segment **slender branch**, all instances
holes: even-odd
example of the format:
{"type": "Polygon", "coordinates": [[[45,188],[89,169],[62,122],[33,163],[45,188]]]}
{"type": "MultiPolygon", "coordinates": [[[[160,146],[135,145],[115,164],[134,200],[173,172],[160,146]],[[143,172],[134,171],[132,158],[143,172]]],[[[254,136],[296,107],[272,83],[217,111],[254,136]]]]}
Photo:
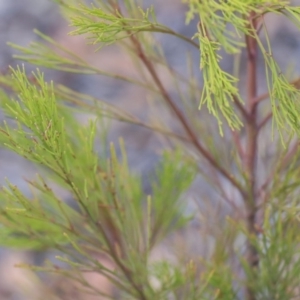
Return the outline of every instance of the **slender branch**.
{"type": "MultiPolygon", "coordinates": [[[[61,97],[70,102],[78,106],[84,107],[90,111],[94,112],[95,108],[95,105],[92,105],[80,100],[78,97],[80,96],[92,101],[96,103],[100,102],[103,105],[107,107],[107,109],[98,108],[98,106],[96,106],[104,117],[116,120],[117,121],[137,125],[150,130],[158,133],[162,135],[170,137],[175,138],[184,142],[191,143],[193,142],[187,137],[150,124],[144,122],[127,112],[121,109],[116,107],[116,106],[98,98],[90,96],[85,95],[74,91],[70,89],[66,89],[66,87],[62,85],[58,85],[54,92],[61,97]],[[104,114],[105,111],[108,114],[104,114]]],[[[28,79],[34,84],[38,84],[30,78],[28,79]]],[[[1,128],[0,131],[5,132],[1,128]]]]}
{"type": "Polygon", "coordinates": [[[109,247],[110,253],[114,261],[121,270],[125,277],[127,278],[131,285],[139,295],[139,299],[144,300],[148,299],[144,292],[144,289],[139,286],[134,279],[132,271],[126,267],[123,263],[116,250],[110,242],[109,239],[106,234],[100,223],[99,224],[99,228],[102,232],[102,234],[106,241],[107,246],[109,247]]]}
{"type": "MultiPolygon", "coordinates": [[[[257,85],[256,81],[257,77],[256,72],[257,48],[257,43],[255,38],[250,36],[246,36],[247,52],[248,59],[247,64],[247,108],[249,117],[246,121],[247,140],[246,155],[246,164],[250,185],[250,189],[252,196],[255,185],[255,172],[257,144],[256,138],[257,136],[257,127],[256,123],[257,113],[257,105],[255,101],[257,90],[257,85]]],[[[255,24],[253,24],[253,28],[255,28],[255,24]]]]}
{"type": "MultiPolygon", "coordinates": [[[[186,37],[186,36],[179,33],[163,25],[159,24],[152,24],[152,25],[149,30],[149,28],[141,29],[140,32],[144,31],[145,32],[154,32],[163,33],[175,36],[180,39],[181,39],[190,44],[198,49],[199,49],[199,44],[195,42],[190,38],[186,37]]],[[[108,0],[109,3],[115,12],[120,12],[120,9],[116,1],[112,0],[108,0]]]]}
{"type": "MultiPolygon", "coordinates": [[[[139,41],[135,35],[129,34],[129,37],[133,44],[136,50],[137,55],[140,59],[150,74],[159,91],[160,91],[163,98],[171,110],[176,116],[180,122],[182,126],[190,138],[191,142],[200,154],[214,167],[235,187],[239,190],[242,195],[245,195],[245,192],[242,186],[233,175],[232,175],[217,162],[214,158],[202,145],[199,141],[196,135],[190,126],[187,120],[181,111],[176,105],[173,101],[164,87],[150,59],[146,56],[142,47],[139,41]]],[[[113,0],[109,0],[109,2],[112,6],[115,11],[118,15],[122,15],[121,10],[117,2],[113,0]]]]}
{"type": "Polygon", "coordinates": [[[163,98],[171,110],[176,116],[185,130],[194,146],[209,163],[213,166],[228,180],[243,194],[244,194],[243,188],[239,182],[225,169],[220,165],[218,163],[211,155],[202,145],[199,141],[196,135],[190,126],[187,120],[181,111],[176,105],[171,98],[165,89],[161,81],[158,76],[154,67],[150,60],[147,57],[144,52],[140,43],[135,36],[130,36],[131,39],[136,48],[138,57],[139,57],[151,75],[153,80],[157,86],[160,91],[163,98]]]}
{"type": "Polygon", "coordinates": [[[234,103],[239,111],[240,111],[243,116],[246,120],[250,120],[250,116],[248,112],[244,107],[241,102],[240,102],[236,96],[237,95],[232,95],[233,97],[234,103]]]}
{"type": "Polygon", "coordinates": [[[166,28],[162,27],[153,27],[154,30],[146,30],[144,31],[156,32],[163,33],[175,36],[187,42],[198,49],[199,49],[199,44],[195,42],[190,38],[186,37],[185,35],[181,35],[181,34],[170,29],[166,27],[166,28]]]}
{"type": "MultiPolygon", "coordinates": [[[[248,195],[244,198],[247,210],[247,226],[250,234],[256,234],[257,231],[255,226],[256,222],[256,203],[257,201],[255,193],[256,187],[256,175],[257,153],[257,141],[258,131],[256,121],[257,123],[257,104],[255,101],[257,94],[257,42],[255,37],[251,35],[246,35],[247,55],[247,110],[250,117],[244,121],[246,121],[246,138],[245,161],[244,160],[248,183],[248,195]]],[[[258,264],[258,254],[254,245],[248,239],[247,244],[247,261],[252,268],[256,268],[258,264]]],[[[255,12],[251,12],[249,18],[250,26],[250,30],[256,31],[257,25],[255,12]]],[[[249,285],[246,289],[246,300],[256,300],[255,291],[249,285]]]]}
{"type": "Polygon", "coordinates": [[[272,117],[273,113],[272,115],[272,112],[269,112],[259,124],[258,123],[257,130],[259,131],[263,128],[272,117]]]}
{"type": "Polygon", "coordinates": [[[261,102],[269,98],[269,92],[267,92],[257,97],[255,97],[254,102],[256,105],[261,102]]]}

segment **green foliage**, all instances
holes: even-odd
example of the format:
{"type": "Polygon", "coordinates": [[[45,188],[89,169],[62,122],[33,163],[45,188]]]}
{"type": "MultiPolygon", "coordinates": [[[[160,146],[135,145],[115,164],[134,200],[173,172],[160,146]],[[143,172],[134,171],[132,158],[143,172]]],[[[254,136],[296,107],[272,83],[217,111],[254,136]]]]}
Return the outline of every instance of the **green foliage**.
{"type": "Polygon", "coordinates": [[[220,110],[231,128],[234,129],[240,129],[242,124],[238,117],[235,113],[233,107],[229,104],[229,100],[231,101],[235,100],[240,101],[238,93],[238,89],[234,86],[238,79],[223,71],[219,65],[221,57],[217,53],[220,49],[220,44],[216,42],[211,42],[206,35],[202,36],[198,34],[200,46],[201,60],[200,69],[204,70],[203,73],[204,84],[202,96],[200,101],[200,105],[207,103],[208,109],[218,120],[222,136],[222,123],[218,111],[220,110]],[[213,99],[218,99],[217,104],[213,99]]]}
{"type": "Polygon", "coordinates": [[[223,299],[293,299],[298,297],[300,269],[299,248],[299,129],[300,109],[299,79],[290,82],[280,69],[273,55],[264,16],[271,13],[284,16],[300,27],[299,7],[291,6],[290,1],[244,0],[221,1],[213,0],[184,0],[187,9],[186,22],[190,23],[196,17],[198,21],[193,38],[185,36],[164,25],[157,20],[154,7],[144,9],[142,1],[126,0],[94,1],[89,6],[84,1],[56,0],[68,22],[73,28],[69,35],[82,35],[100,51],[106,46],[115,46],[129,55],[138,74],[138,78],[103,70],[91,64],[43,33],[35,31],[40,40],[26,47],[10,44],[18,53],[15,58],[42,67],[89,76],[105,76],[143,89],[150,104],[150,119],[142,119],[110,103],[108,99],[99,99],[54,82],[46,82],[42,71],[38,69],[30,75],[21,66],[0,75],[1,95],[0,105],[7,118],[0,126],[0,145],[27,159],[38,167],[39,173],[35,179],[26,179],[32,194],[27,196],[9,181],[0,189],[0,245],[12,248],[42,250],[51,249],[59,252],[58,258],[66,267],[51,263],[32,269],[63,275],[81,284],[87,292],[105,298],[114,298],[86,280],[84,273],[102,274],[116,288],[119,299],[223,299]],[[152,189],[146,195],[140,176],[129,169],[123,138],[117,146],[107,141],[107,118],[144,127],[157,133],[167,143],[155,172],[148,179],[152,189]],[[192,69],[199,63],[188,59],[190,74],[186,77],[170,66],[164,52],[155,39],[157,33],[171,35],[196,50],[200,58],[200,71],[204,82],[198,83],[192,69]],[[222,51],[228,55],[238,55],[244,50],[247,57],[247,97],[242,97],[245,90],[239,86],[239,70],[233,73],[222,69],[222,51]],[[268,94],[257,96],[257,70],[258,50],[263,56],[268,94]],[[85,127],[76,120],[75,113],[89,113],[91,119],[85,127]],[[154,257],[153,252],[166,243],[169,257],[154,257]],[[200,207],[186,213],[186,205],[192,197],[200,207]],[[53,187],[55,183],[71,196],[68,202],[53,187]],[[169,112],[180,129],[176,130],[168,124],[169,112]],[[269,162],[264,162],[263,155],[271,156],[264,148],[275,149],[269,162]],[[273,122],[273,145],[267,124],[271,118],[273,122]],[[155,103],[165,110],[163,114],[152,112],[155,103]],[[193,236],[190,241],[184,234],[191,231],[193,236]],[[189,246],[196,239],[201,247],[189,246]],[[195,185],[200,185],[195,194],[191,193],[195,185]],[[266,99],[270,101],[262,108],[261,103],[266,99]],[[259,174],[261,166],[266,174],[259,174]],[[173,85],[170,93],[167,83],[173,85]],[[176,236],[182,242],[176,244],[176,236]],[[165,84],[163,74],[168,77],[165,84]]]}
{"type": "MultiPolygon", "coordinates": [[[[47,84],[38,70],[29,81],[24,70],[18,69],[12,71],[11,82],[19,98],[2,97],[2,105],[6,114],[16,120],[16,126],[10,127],[5,123],[0,132],[2,144],[31,161],[45,166],[53,179],[71,192],[80,209],[75,209],[57,196],[46,181],[41,176],[35,181],[28,181],[33,193],[29,199],[16,187],[9,183],[1,191],[1,244],[9,247],[36,248],[55,248],[68,253],[70,245],[73,249],[70,253],[75,256],[80,255],[89,258],[86,248],[114,257],[125,274],[131,273],[140,275],[135,281],[147,278],[147,260],[148,252],[162,235],[164,236],[176,218],[176,227],[184,225],[184,221],[177,204],[179,195],[191,184],[195,173],[187,161],[177,166],[176,161],[181,160],[182,154],[177,151],[174,156],[172,152],[165,154],[160,169],[153,193],[153,199],[149,198],[148,232],[144,231],[143,194],[140,180],[129,172],[123,143],[121,140],[122,161],[119,161],[112,144],[109,157],[100,159],[93,149],[96,132],[96,122],[92,120],[86,128],[75,122],[63,104],[57,102],[52,84],[47,84]],[[180,183],[174,190],[174,176],[180,183]],[[118,260],[127,258],[125,262],[118,260]]],[[[90,258],[91,268],[95,268],[95,262],[90,258]]],[[[72,266],[77,261],[66,261],[72,266]]],[[[114,276],[121,276],[117,272],[114,276]]],[[[97,266],[101,272],[102,267],[97,266]]]]}
{"type": "Polygon", "coordinates": [[[146,31],[150,30],[156,26],[157,22],[152,8],[144,12],[140,10],[140,15],[136,19],[124,18],[119,14],[107,13],[105,11],[94,6],[90,7],[80,6],[78,8],[74,8],[75,16],[71,20],[71,25],[78,29],[70,33],[73,35],[88,34],[93,41],[93,44],[104,44],[108,45],[122,39],[128,38],[131,35],[142,31],[146,31]],[[97,21],[95,23],[95,17],[97,21]]]}

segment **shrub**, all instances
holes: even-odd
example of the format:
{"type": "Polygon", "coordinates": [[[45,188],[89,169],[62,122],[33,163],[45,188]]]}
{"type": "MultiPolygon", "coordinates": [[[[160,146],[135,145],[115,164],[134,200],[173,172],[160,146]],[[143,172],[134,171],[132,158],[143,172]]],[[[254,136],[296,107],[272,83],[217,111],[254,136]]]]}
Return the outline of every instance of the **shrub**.
{"type": "Polygon", "coordinates": [[[270,14],[281,14],[300,27],[300,7],[293,6],[289,1],[268,0],[183,0],[187,11],[186,21],[194,26],[195,35],[191,38],[169,28],[156,19],[155,7],[144,8],[135,0],[94,1],[88,6],[84,1],[56,0],[69,23],[74,29],[70,35],[82,35],[100,51],[112,44],[131,57],[139,77],[117,74],[99,69],[41,32],[35,31],[41,40],[26,47],[11,44],[19,53],[16,58],[38,66],[73,73],[108,77],[143,89],[145,98],[166,108],[177,128],[168,125],[165,114],[150,115],[149,119],[131,115],[125,109],[54,82],[46,82],[41,70],[29,75],[24,67],[11,68],[9,74],[1,74],[1,108],[12,121],[3,123],[0,129],[1,145],[17,153],[40,167],[40,175],[34,180],[27,180],[32,192],[30,198],[9,182],[1,189],[0,242],[5,247],[25,249],[54,249],[60,253],[57,257],[66,267],[53,262],[43,267],[32,266],[33,269],[60,274],[80,283],[85,292],[94,294],[100,298],[141,299],[298,299],[300,267],[298,235],[299,221],[299,143],[300,95],[298,78],[290,78],[281,71],[273,56],[265,15],[270,14]],[[147,179],[151,184],[151,190],[146,192],[140,176],[129,169],[125,151],[126,137],[115,146],[107,141],[106,119],[112,119],[144,127],[168,141],[155,173],[147,179]],[[187,44],[189,75],[183,75],[171,66],[157,40],[157,35],[170,35],[187,44]],[[246,89],[239,85],[239,70],[229,73],[222,68],[222,56],[240,58],[242,52],[246,58],[246,89]],[[102,274],[118,291],[114,296],[105,294],[100,286],[93,285],[83,276],[87,273],[102,274]],[[168,248],[170,258],[150,259],[156,246],[173,238],[182,241],[168,248]],[[257,87],[259,52],[265,65],[266,93],[259,95],[257,87]],[[202,186],[194,196],[199,208],[190,215],[185,214],[185,206],[191,194],[192,183],[202,186]],[[195,249],[183,248],[195,223],[199,228],[192,231],[193,237],[202,247],[195,249]],[[53,182],[70,192],[73,200],[68,202],[52,189],[53,182]],[[75,117],[76,112],[88,112],[94,116],[85,127],[75,117]],[[188,51],[198,51],[201,63],[195,76],[192,69],[199,63],[188,55],[188,51]],[[167,74],[173,84],[168,87],[161,73],[167,74]],[[263,159],[270,149],[274,149],[269,160],[263,159]]]}

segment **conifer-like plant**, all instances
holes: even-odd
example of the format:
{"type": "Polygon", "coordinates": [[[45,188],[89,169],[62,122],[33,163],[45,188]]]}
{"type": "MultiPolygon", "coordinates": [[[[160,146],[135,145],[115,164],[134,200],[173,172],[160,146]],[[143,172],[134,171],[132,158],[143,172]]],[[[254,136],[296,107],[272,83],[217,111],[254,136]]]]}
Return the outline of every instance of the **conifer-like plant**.
{"type": "Polygon", "coordinates": [[[194,36],[186,36],[163,24],[156,17],[156,6],[147,7],[139,0],[92,0],[88,4],[82,0],[55,0],[72,28],[71,35],[82,35],[99,53],[109,46],[119,47],[119,53],[127,53],[133,62],[132,66],[139,76],[124,75],[100,69],[41,32],[35,31],[40,40],[25,47],[11,44],[18,52],[16,58],[40,67],[97,77],[100,82],[104,76],[144,90],[145,104],[150,102],[164,108],[166,114],[172,116],[172,125],[168,124],[164,114],[151,115],[146,121],[111,103],[108,99],[98,99],[74,90],[57,82],[46,82],[43,74],[38,68],[32,75],[22,66],[1,75],[1,108],[8,118],[0,125],[0,144],[33,163],[41,170],[35,180],[27,179],[32,192],[30,197],[9,182],[0,191],[0,242],[2,246],[23,249],[52,249],[59,252],[57,259],[65,264],[51,263],[44,266],[31,266],[35,270],[57,274],[73,280],[82,291],[99,299],[179,300],[202,299],[290,300],[300,298],[300,264],[299,203],[300,161],[299,138],[300,103],[299,78],[285,75],[273,56],[266,18],[269,14],[283,15],[300,29],[300,8],[285,0],[183,0],[186,11],[186,25],[194,28],[194,36]],[[126,136],[116,146],[106,141],[106,119],[134,124],[145,128],[168,142],[151,181],[151,191],[145,192],[140,176],[129,169],[125,153],[126,136]],[[171,65],[157,39],[165,35],[186,45],[187,74],[182,74],[171,65]],[[100,274],[109,280],[115,291],[112,295],[86,279],[85,273],[100,274]],[[152,259],[153,250],[171,237],[182,241],[167,249],[171,258],[152,259]],[[186,215],[184,207],[190,197],[192,184],[200,187],[194,197],[199,209],[192,215],[186,215]],[[265,66],[265,92],[258,95],[258,61],[265,66]],[[79,110],[95,116],[88,125],[81,125],[74,116],[79,110]],[[52,183],[58,184],[72,195],[72,203],[53,191],[52,183]],[[188,233],[191,229],[200,247],[189,247],[188,233]],[[223,68],[223,57],[232,58],[232,73],[223,68]],[[240,85],[241,66],[246,70],[245,84],[240,85]],[[200,59],[194,59],[188,53],[197,53],[200,59]],[[241,57],[245,57],[245,62],[237,63],[241,57]]]}

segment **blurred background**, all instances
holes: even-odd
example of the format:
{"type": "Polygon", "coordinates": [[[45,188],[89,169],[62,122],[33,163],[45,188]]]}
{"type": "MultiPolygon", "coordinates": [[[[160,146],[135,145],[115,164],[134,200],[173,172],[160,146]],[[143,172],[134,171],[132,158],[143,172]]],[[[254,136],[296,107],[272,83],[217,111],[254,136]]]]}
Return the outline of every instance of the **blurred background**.
{"type": "MultiPolygon", "coordinates": [[[[6,43],[11,42],[24,46],[37,39],[32,29],[37,29],[74,51],[85,59],[104,70],[110,70],[116,73],[127,74],[132,71],[130,60],[113,47],[97,52],[87,44],[83,37],[72,37],[67,35],[71,30],[66,21],[62,18],[56,5],[51,0],[0,0],[0,71],[5,72],[10,65],[15,66],[20,63],[11,58],[14,52],[6,43]]],[[[69,74],[47,70],[46,78],[66,85],[78,91],[108,100],[121,107],[126,106],[126,110],[142,118],[146,117],[145,100],[147,96],[142,89],[127,85],[108,78],[69,74]]],[[[40,299],[37,293],[38,280],[31,272],[14,267],[19,263],[40,263],[46,258],[51,258],[52,254],[21,252],[4,249],[0,249],[0,300],[15,300],[40,299]]],[[[121,123],[111,122],[109,136],[110,141],[117,141],[119,136],[124,137],[129,158],[130,167],[142,177],[149,176],[153,171],[158,160],[162,144],[159,137],[148,130],[137,126],[121,123]]],[[[267,22],[275,57],[284,71],[292,66],[295,73],[300,75],[300,34],[294,26],[283,18],[276,16],[269,16],[267,22]]],[[[23,178],[33,178],[36,173],[35,168],[23,159],[0,147],[0,183],[5,185],[5,178],[17,186],[25,193],[29,193],[28,187],[23,178]]],[[[145,5],[154,5],[158,20],[162,23],[183,34],[191,37],[195,32],[195,23],[185,26],[185,7],[180,0],[146,0],[145,5]]],[[[156,37],[161,43],[169,62],[176,69],[184,74],[187,70],[185,52],[190,50],[195,62],[195,69],[198,69],[199,55],[196,50],[192,49],[183,43],[178,42],[174,37],[158,35],[156,37]]],[[[56,299],[84,299],[73,295],[64,283],[64,291],[60,290],[63,296],[56,299]]],[[[264,64],[259,64],[259,70],[261,78],[259,88],[260,92],[265,92],[264,71],[264,64]]],[[[231,58],[225,56],[222,63],[225,69],[230,67],[232,63],[231,58]]],[[[165,110],[157,109],[156,113],[164,113],[172,125],[172,119],[165,110]]],[[[172,81],[164,78],[168,90],[172,91],[172,81]]],[[[89,278],[104,286],[106,282],[101,278],[89,278]]],[[[63,288],[53,281],[49,286],[55,286],[58,290],[63,288]]],[[[86,115],[78,116],[83,123],[86,119],[86,115]]],[[[241,73],[241,85],[244,77],[242,64],[241,73]]],[[[164,248],[160,248],[160,255],[163,255],[164,248]]],[[[28,70],[34,70],[34,66],[28,66],[28,70]]],[[[300,5],[300,1],[293,1],[296,5],[300,5]]],[[[63,190],[62,197],[68,197],[63,190]]],[[[145,191],[149,187],[145,183],[145,191]]],[[[0,114],[2,120],[4,116],[0,114]]]]}

